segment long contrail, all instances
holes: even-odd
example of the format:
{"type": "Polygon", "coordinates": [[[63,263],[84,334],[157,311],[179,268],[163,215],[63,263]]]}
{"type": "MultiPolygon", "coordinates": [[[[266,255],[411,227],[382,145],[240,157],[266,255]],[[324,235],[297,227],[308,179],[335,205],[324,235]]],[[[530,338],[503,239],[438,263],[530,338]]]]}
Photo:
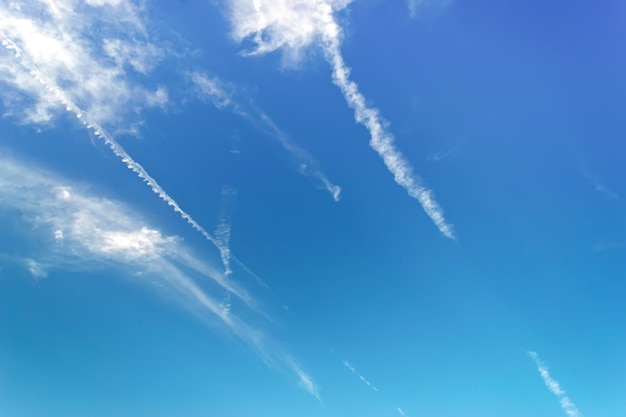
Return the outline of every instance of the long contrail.
{"type": "Polygon", "coordinates": [[[566,394],[565,390],[563,390],[558,382],[552,378],[547,367],[540,359],[536,352],[531,351],[527,353],[534,361],[543,380],[548,389],[558,398],[562,409],[569,417],[582,417],[581,413],[575,405],[566,394]]]}
{"type": "MultiPolygon", "coordinates": [[[[92,131],[96,137],[100,138],[125,165],[147,184],[150,189],[194,229],[215,246],[220,252],[227,249],[189,214],[184,210],[178,204],[144,168],[129,155],[121,145],[84,111],[69,98],[67,94],[52,80],[39,70],[24,54],[21,48],[0,31],[2,38],[2,45],[8,50],[13,52],[15,57],[26,70],[49,91],[53,94],[58,101],[65,106],[66,110],[74,115],[81,122],[83,126],[92,131]]],[[[251,271],[233,254],[229,250],[231,260],[235,261],[246,271],[266,286],[257,275],[251,271]]]]}
{"type": "Polygon", "coordinates": [[[419,201],[425,211],[443,235],[451,239],[456,240],[452,226],[446,222],[443,211],[435,199],[432,191],[424,186],[420,178],[414,175],[412,168],[402,153],[395,147],[393,135],[386,129],[378,110],[367,106],[365,98],[360,92],[357,84],[349,78],[350,69],[346,65],[340,50],[340,43],[339,39],[340,29],[331,15],[323,31],[322,45],[327,59],[331,66],[333,83],[339,87],[347,103],[354,111],[356,121],[366,127],[371,136],[370,145],[383,160],[388,170],[392,173],[397,184],[403,187],[411,197],[419,201]]]}
{"type": "Polygon", "coordinates": [[[356,121],[367,129],[370,135],[370,145],[383,160],[387,168],[393,175],[396,183],[405,189],[410,196],[418,201],[442,234],[451,239],[456,239],[452,225],[446,222],[443,211],[437,202],[432,191],[425,186],[420,178],[414,174],[411,166],[403,154],[395,147],[393,134],[385,127],[385,122],[378,109],[368,106],[358,86],[349,76],[350,70],[343,58],[340,47],[342,34],[342,30],[335,17],[335,12],[348,6],[351,0],[232,0],[231,19],[234,25],[233,36],[241,42],[247,40],[253,42],[255,46],[252,51],[245,52],[246,55],[259,55],[282,49],[287,60],[297,61],[301,56],[302,50],[314,43],[320,47],[331,67],[333,83],[340,89],[347,104],[353,109],[356,121]]]}

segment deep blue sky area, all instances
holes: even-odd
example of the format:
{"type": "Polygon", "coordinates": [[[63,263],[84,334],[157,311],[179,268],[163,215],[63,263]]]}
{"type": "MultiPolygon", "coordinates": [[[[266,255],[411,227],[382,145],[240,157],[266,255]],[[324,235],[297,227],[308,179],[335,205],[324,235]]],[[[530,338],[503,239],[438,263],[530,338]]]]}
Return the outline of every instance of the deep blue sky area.
{"type": "Polygon", "coordinates": [[[626,99],[626,4],[609,0],[582,2],[419,0],[180,0],[36,0],[23,4],[0,0],[0,333],[0,416],[18,417],[411,416],[610,417],[626,415],[626,302],[626,185],[623,104],[626,99]]]}

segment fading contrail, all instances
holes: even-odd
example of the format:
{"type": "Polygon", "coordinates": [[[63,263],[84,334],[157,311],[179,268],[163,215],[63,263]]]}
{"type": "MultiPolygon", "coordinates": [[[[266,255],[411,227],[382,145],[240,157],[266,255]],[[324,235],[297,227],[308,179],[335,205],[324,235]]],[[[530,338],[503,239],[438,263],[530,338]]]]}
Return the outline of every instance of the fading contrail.
{"type": "MultiPolygon", "coordinates": [[[[184,220],[207,240],[217,247],[221,252],[227,249],[189,214],[181,208],[178,204],[143,167],[130,156],[121,145],[84,111],[70,99],[66,93],[52,80],[39,70],[35,64],[25,57],[21,48],[5,35],[0,32],[2,39],[2,44],[7,50],[12,51],[19,62],[42,86],[52,93],[58,101],[64,105],[67,111],[75,115],[82,125],[93,132],[96,137],[100,138],[125,165],[147,184],[150,189],[161,199],[171,207],[184,220]]],[[[238,263],[245,271],[249,273],[265,286],[258,276],[251,271],[233,254],[229,252],[230,259],[238,263]]]]}
{"type": "Polygon", "coordinates": [[[202,96],[211,99],[214,105],[220,109],[228,107],[237,115],[247,120],[260,130],[274,137],[291,156],[298,165],[301,173],[309,178],[330,193],[335,202],[340,201],[341,187],[333,183],[322,171],[313,157],[304,149],[298,145],[285,133],[280,129],[268,115],[259,109],[252,103],[246,106],[234,97],[234,89],[216,77],[210,77],[199,72],[193,72],[189,74],[191,80],[198,88],[202,96]]]}
{"type": "Polygon", "coordinates": [[[216,239],[220,245],[219,251],[224,269],[224,273],[227,277],[233,273],[230,264],[231,257],[230,244],[231,231],[230,216],[232,202],[237,192],[229,186],[226,185],[222,187],[221,195],[220,210],[218,217],[218,223],[214,233],[216,239]]]}
{"type": "Polygon", "coordinates": [[[343,360],[343,364],[348,370],[359,378],[362,382],[373,390],[373,391],[378,392],[378,388],[371,383],[364,377],[356,371],[356,370],[347,360],[343,360]]]}
{"type": "Polygon", "coordinates": [[[563,390],[558,382],[552,378],[547,367],[540,359],[536,352],[531,351],[527,353],[534,361],[543,380],[548,389],[558,398],[562,409],[569,417],[582,417],[581,413],[575,405],[566,394],[565,390],[563,390]]]}

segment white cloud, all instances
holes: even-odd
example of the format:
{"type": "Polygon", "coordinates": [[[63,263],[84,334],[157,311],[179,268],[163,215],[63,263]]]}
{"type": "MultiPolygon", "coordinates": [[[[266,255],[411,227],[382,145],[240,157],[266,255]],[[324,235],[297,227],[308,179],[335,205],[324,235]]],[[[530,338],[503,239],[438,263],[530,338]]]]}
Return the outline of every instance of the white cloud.
{"type": "Polygon", "coordinates": [[[435,18],[439,16],[452,4],[453,0],[407,0],[407,4],[409,9],[410,15],[413,18],[421,18],[426,17],[430,19],[435,18]]]}
{"type": "Polygon", "coordinates": [[[356,371],[356,370],[348,361],[344,360],[342,363],[349,371],[358,377],[361,382],[362,382],[374,391],[377,392],[379,391],[378,388],[371,383],[363,376],[356,371]]]}
{"type": "Polygon", "coordinates": [[[396,409],[401,416],[405,416],[406,415],[402,408],[398,407],[396,407],[396,409]]]}
{"type": "Polygon", "coordinates": [[[218,223],[214,234],[217,241],[220,245],[219,250],[226,277],[227,276],[233,273],[230,264],[231,255],[230,250],[231,225],[230,220],[233,201],[236,194],[235,190],[229,186],[222,186],[221,197],[220,211],[218,215],[218,223]]]}
{"type": "Polygon", "coordinates": [[[299,379],[300,386],[316,398],[321,402],[321,396],[320,398],[319,388],[308,374],[305,373],[294,361],[290,361],[289,365],[292,371],[296,373],[299,379]]]}
{"type": "Polygon", "coordinates": [[[354,111],[356,121],[366,127],[370,134],[370,145],[380,156],[398,184],[404,188],[411,197],[419,201],[425,211],[444,236],[455,240],[453,227],[446,222],[442,210],[431,191],[423,185],[422,180],[414,174],[412,168],[402,153],[395,147],[394,138],[387,128],[385,120],[380,116],[378,109],[368,106],[356,83],[349,78],[350,70],[344,61],[340,48],[342,31],[334,15],[346,7],[351,1],[344,0],[230,0],[229,15],[233,29],[232,34],[235,39],[241,42],[245,40],[252,42],[255,47],[245,53],[252,55],[282,50],[287,62],[299,59],[305,49],[314,44],[321,47],[331,67],[333,81],[340,89],[347,103],[354,111]]]}
{"type": "Polygon", "coordinates": [[[13,208],[7,212],[19,213],[20,218],[35,235],[25,234],[23,238],[34,247],[22,263],[36,279],[47,277],[48,272],[61,269],[75,269],[85,270],[104,265],[123,270],[127,276],[149,276],[153,281],[145,280],[164,290],[182,306],[213,327],[220,328],[249,346],[269,367],[293,374],[304,389],[319,399],[319,391],[311,377],[302,370],[289,355],[254,323],[265,321],[265,314],[257,309],[258,303],[246,290],[232,280],[228,280],[209,263],[199,258],[177,236],[169,236],[151,226],[136,212],[121,202],[96,196],[85,185],[71,183],[51,172],[29,165],[7,156],[7,152],[0,152],[0,204],[3,209],[13,208]],[[222,294],[224,289],[244,305],[239,307],[230,305],[226,308],[211,291],[222,294]],[[200,285],[207,280],[215,285],[200,285]],[[240,308],[246,305],[251,308],[240,308]]]}
{"type": "Polygon", "coordinates": [[[253,105],[244,106],[245,100],[237,99],[236,89],[216,77],[211,77],[199,72],[193,72],[189,76],[201,97],[212,101],[215,106],[221,109],[229,108],[236,114],[246,119],[258,128],[278,140],[281,145],[291,156],[298,165],[301,173],[312,180],[321,188],[329,192],[336,202],[340,200],[341,187],[331,182],[326,175],[322,172],[314,158],[306,151],[293,142],[286,133],[279,129],[270,117],[253,105]]]}
{"type": "Polygon", "coordinates": [[[140,4],[130,0],[109,1],[53,0],[35,0],[24,2],[0,0],[0,41],[9,51],[0,52],[0,81],[17,93],[4,98],[9,112],[16,112],[15,108],[25,108],[23,118],[27,123],[48,124],[71,103],[94,123],[110,126],[119,124],[124,116],[137,112],[146,107],[164,106],[167,101],[164,87],[144,87],[125,65],[140,73],[147,74],[167,53],[151,41],[142,20],[140,4]]]}
{"type": "Polygon", "coordinates": [[[47,277],[47,272],[41,264],[36,261],[32,259],[26,259],[25,262],[27,268],[33,277],[34,278],[38,280],[47,277]]]}
{"type": "Polygon", "coordinates": [[[582,417],[582,415],[574,403],[570,399],[557,381],[552,378],[547,367],[540,359],[537,353],[532,351],[527,353],[533,359],[537,366],[540,374],[545,384],[549,390],[551,392],[558,398],[562,409],[568,417],[582,417]]]}
{"type": "MultiPolygon", "coordinates": [[[[40,84],[36,90],[42,92],[49,93],[45,100],[38,103],[36,112],[37,118],[44,122],[49,116],[47,105],[51,103],[63,105],[66,111],[74,115],[82,125],[103,141],[122,162],[141,179],[145,182],[148,187],[161,199],[165,202],[189,224],[206,239],[222,251],[220,243],[185,211],[179,205],[141,165],[131,157],[112,135],[101,126],[99,121],[74,102],[70,95],[46,75],[40,71],[38,65],[27,59],[22,49],[11,40],[5,39],[1,41],[7,51],[11,51],[19,62],[28,72],[28,77],[20,72],[15,72],[12,66],[6,66],[10,71],[14,71],[19,77],[24,77],[24,83],[30,83],[40,84]]],[[[162,105],[167,98],[167,94],[161,87],[146,100],[156,105],[162,105]]],[[[246,271],[262,283],[260,279],[236,257],[231,252],[230,259],[236,262],[246,271]]],[[[35,121],[32,113],[30,119],[35,121]]]]}

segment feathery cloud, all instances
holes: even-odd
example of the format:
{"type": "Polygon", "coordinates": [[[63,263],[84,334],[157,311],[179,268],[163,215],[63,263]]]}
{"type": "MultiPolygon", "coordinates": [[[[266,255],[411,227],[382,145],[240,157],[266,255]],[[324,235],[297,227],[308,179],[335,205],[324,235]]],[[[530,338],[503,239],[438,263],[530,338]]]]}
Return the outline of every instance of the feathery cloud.
{"type": "Polygon", "coordinates": [[[24,240],[19,246],[29,253],[19,259],[26,260],[22,263],[36,279],[45,277],[50,271],[62,269],[90,270],[102,266],[120,269],[128,276],[140,276],[145,283],[152,282],[169,297],[215,329],[220,329],[248,346],[271,368],[292,374],[303,389],[319,399],[319,391],[314,382],[278,344],[255,323],[265,318],[263,313],[257,311],[258,302],[243,288],[231,280],[227,280],[214,266],[199,258],[176,236],[170,236],[147,224],[138,213],[119,201],[96,196],[84,185],[72,183],[56,174],[22,162],[2,152],[0,158],[0,204],[6,213],[16,213],[26,230],[32,230],[35,235],[27,234],[15,238],[24,240]],[[215,290],[225,290],[242,303],[226,310],[218,300],[215,290]],[[208,278],[213,285],[201,284],[208,278]]]}
{"type": "Polygon", "coordinates": [[[271,118],[247,100],[238,96],[236,89],[217,77],[211,77],[199,72],[191,72],[190,78],[201,98],[211,100],[214,105],[220,109],[230,108],[236,114],[244,118],[257,128],[270,136],[274,137],[291,156],[298,166],[301,173],[312,180],[316,185],[330,193],[336,202],[340,200],[341,187],[333,183],[329,179],[321,170],[316,160],[305,150],[296,144],[287,134],[280,130],[271,118]]]}
{"type": "Polygon", "coordinates": [[[562,410],[566,413],[568,417],[582,417],[582,415],[576,406],[566,394],[565,390],[563,390],[558,382],[552,378],[547,367],[540,359],[536,352],[531,351],[527,353],[534,361],[543,380],[549,391],[553,393],[559,400],[562,410]]]}
{"type": "Polygon", "coordinates": [[[356,121],[366,127],[370,134],[370,145],[383,160],[387,168],[392,174],[397,184],[404,188],[411,197],[419,201],[425,211],[444,236],[455,240],[453,228],[445,220],[443,211],[437,202],[432,191],[425,186],[420,178],[414,174],[413,169],[404,156],[396,147],[394,137],[388,129],[387,124],[380,114],[378,109],[368,106],[356,83],[349,78],[350,69],[344,61],[340,48],[342,35],[342,31],[334,15],[348,6],[351,0],[231,0],[229,14],[232,26],[232,36],[240,42],[247,40],[254,44],[254,48],[245,52],[249,55],[259,55],[279,50],[283,50],[283,59],[288,63],[300,59],[305,49],[313,44],[320,46],[331,67],[333,82],[341,91],[349,107],[353,109],[356,121]]]}
{"type": "Polygon", "coordinates": [[[216,239],[219,244],[219,250],[226,277],[233,272],[230,265],[230,257],[231,259],[230,247],[231,227],[230,220],[233,201],[232,201],[236,195],[236,191],[231,187],[226,185],[222,187],[221,194],[220,211],[218,215],[218,223],[214,234],[216,239]]]}
{"type": "Polygon", "coordinates": [[[123,117],[139,112],[142,108],[165,106],[168,100],[167,91],[162,86],[150,86],[145,76],[169,52],[153,43],[142,20],[142,7],[132,0],[103,1],[53,0],[34,0],[26,2],[0,0],[0,41],[9,51],[0,52],[0,81],[19,94],[4,95],[8,111],[17,113],[14,108],[26,108],[21,116],[26,123],[49,124],[55,116],[63,112],[64,104],[51,84],[62,90],[65,98],[87,113],[92,121],[102,125],[120,124],[123,117]],[[98,36],[93,36],[94,27],[98,29],[98,36]],[[23,63],[29,65],[17,65],[16,58],[23,63]],[[40,81],[44,76],[46,83],[40,81]]]}
{"type": "MultiPolygon", "coordinates": [[[[5,56],[0,62],[0,74],[4,68],[16,77],[12,79],[0,76],[0,80],[11,84],[20,91],[31,93],[36,97],[35,110],[31,110],[26,120],[33,123],[48,122],[52,117],[51,110],[60,106],[75,117],[84,127],[104,142],[119,159],[144,182],[156,195],[170,206],[177,214],[206,239],[222,251],[220,243],[203,227],[183,209],[178,204],[142,166],[132,158],[110,133],[105,130],[100,123],[103,119],[107,124],[112,122],[111,118],[103,116],[103,109],[89,101],[84,109],[74,101],[75,91],[62,89],[57,82],[58,76],[52,78],[42,71],[42,67],[55,71],[57,62],[52,58],[53,63],[44,65],[36,54],[30,53],[6,36],[4,29],[0,24],[0,40],[5,49],[13,54],[13,64],[5,56]],[[44,116],[33,119],[35,113],[44,116]]],[[[134,23],[138,18],[127,0],[121,0],[113,2],[100,0],[97,5],[121,10],[129,14],[118,18],[123,22],[127,20],[143,30],[139,23],[134,23]]],[[[60,2],[58,8],[56,0],[51,0],[46,4],[51,8],[47,13],[74,21],[65,16],[68,11],[58,11],[67,4],[60,2]]],[[[260,279],[235,256],[231,252],[230,259],[238,264],[246,271],[262,283],[260,279]]],[[[159,102],[167,95],[164,89],[158,89],[150,101],[159,102]]],[[[16,17],[6,18],[7,11],[0,8],[0,19],[7,19],[11,24],[16,17]]],[[[116,87],[103,84],[98,86],[97,91],[116,87]]],[[[32,39],[27,37],[28,42],[21,42],[27,47],[32,48],[32,39]]],[[[81,59],[73,55],[69,61],[81,59]]],[[[97,103],[100,99],[88,96],[97,103]]],[[[82,71],[96,70],[88,67],[82,71]]],[[[89,75],[81,73],[81,78],[89,75]]],[[[65,82],[61,77],[60,82],[65,82]]]]}

